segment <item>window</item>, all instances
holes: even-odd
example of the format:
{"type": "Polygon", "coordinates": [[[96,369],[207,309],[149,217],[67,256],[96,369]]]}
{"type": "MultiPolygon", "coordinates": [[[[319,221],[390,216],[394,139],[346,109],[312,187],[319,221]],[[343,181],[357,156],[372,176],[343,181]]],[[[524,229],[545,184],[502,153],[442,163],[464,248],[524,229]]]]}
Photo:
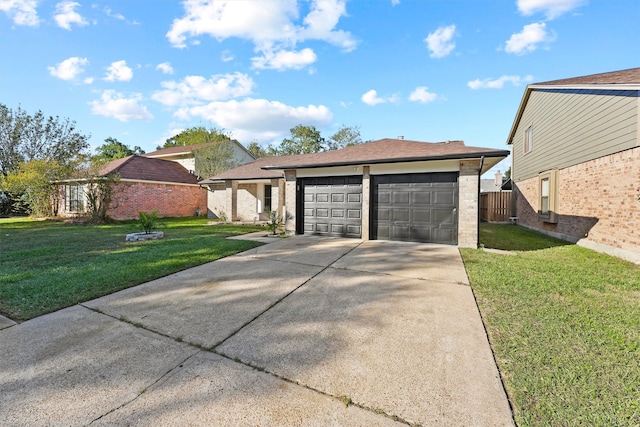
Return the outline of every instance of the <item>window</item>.
{"type": "Polygon", "coordinates": [[[267,212],[272,210],[272,186],[270,185],[265,185],[264,192],[264,203],[265,211],[268,211],[267,212]]]}
{"type": "Polygon", "coordinates": [[[525,154],[531,151],[532,149],[532,136],[533,138],[532,129],[532,125],[531,125],[525,130],[524,141],[524,152],[525,154]]]}
{"type": "Polygon", "coordinates": [[[65,191],[65,210],[68,212],[84,212],[84,200],[85,198],[83,186],[79,185],[67,185],[65,191]]]}
{"type": "Polygon", "coordinates": [[[544,172],[539,175],[539,210],[538,212],[540,220],[550,223],[558,223],[558,201],[557,178],[557,170],[553,170],[551,171],[544,172]]]}
{"type": "Polygon", "coordinates": [[[541,180],[541,207],[540,211],[541,215],[549,215],[549,205],[550,183],[550,177],[546,177],[541,180]]]}

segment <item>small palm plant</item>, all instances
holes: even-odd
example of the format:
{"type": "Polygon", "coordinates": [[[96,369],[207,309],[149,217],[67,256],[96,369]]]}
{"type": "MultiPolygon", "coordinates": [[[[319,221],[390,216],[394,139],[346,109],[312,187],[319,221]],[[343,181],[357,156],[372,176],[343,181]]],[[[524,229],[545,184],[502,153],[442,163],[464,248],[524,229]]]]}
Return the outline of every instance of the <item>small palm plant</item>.
{"type": "Polygon", "coordinates": [[[269,219],[267,223],[267,226],[271,232],[272,236],[278,234],[278,229],[284,225],[284,220],[283,216],[279,214],[277,210],[273,210],[268,212],[269,219]]]}
{"type": "Polygon", "coordinates": [[[142,229],[144,230],[145,234],[150,234],[157,229],[158,225],[158,212],[157,210],[150,213],[139,211],[139,223],[142,229]]]}

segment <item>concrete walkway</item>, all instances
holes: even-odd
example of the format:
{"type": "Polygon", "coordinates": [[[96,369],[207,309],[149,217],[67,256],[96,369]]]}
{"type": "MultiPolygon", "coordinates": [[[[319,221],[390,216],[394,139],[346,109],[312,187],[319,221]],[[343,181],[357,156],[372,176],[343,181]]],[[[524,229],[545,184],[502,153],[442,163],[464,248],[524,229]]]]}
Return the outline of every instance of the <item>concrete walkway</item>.
{"type": "Polygon", "coordinates": [[[271,239],[267,245],[0,330],[0,425],[161,425],[308,426],[342,425],[383,426],[390,425],[513,426],[513,419],[458,250],[450,246],[296,236],[284,239],[271,239]]]}

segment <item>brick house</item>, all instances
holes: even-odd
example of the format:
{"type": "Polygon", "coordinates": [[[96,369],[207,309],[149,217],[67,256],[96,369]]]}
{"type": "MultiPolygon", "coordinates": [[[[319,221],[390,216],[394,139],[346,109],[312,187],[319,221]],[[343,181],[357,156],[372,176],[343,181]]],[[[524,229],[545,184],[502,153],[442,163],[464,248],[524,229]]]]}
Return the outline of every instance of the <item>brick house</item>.
{"type": "Polygon", "coordinates": [[[516,210],[519,224],[580,245],[640,263],[640,137],[638,126],[640,111],[640,68],[625,70],[532,84],[527,86],[508,137],[507,144],[512,146],[512,180],[516,201],[516,210]]]}
{"type": "Polygon", "coordinates": [[[209,188],[208,203],[209,215],[221,217],[234,221],[256,221],[266,219],[265,213],[272,208],[286,215],[285,230],[290,234],[312,234],[330,236],[453,244],[461,246],[476,247],[478,243],[478,200],[480,175],[509,155],[509,151],[466,146],[462,141],[449,141],[437,143],[410,141],[399,138],[374,141],[333,151],[311,154],[263,158],[199,182],[209,188]]]}
{"type": "MultiPolygon", "coordinates": [[[[177,162],[134,155],[108,162],[101,167],[98,176],[102,177],[117,174],[120,178],[114,189],[112,202],[106,214],[115,219],[130,219],[138,217],[139,211],[151,212],[157,210],[160,217],[181,217],[202,214],[206,211],[206,191],[198,185],[198,178],[177,162]]],[[[77,216],[82,215],[86,212],[87,204],[83,180],[76,180],[72,182],[60,183],[64,202],[59,208],[59,216],[77,216]]]]}

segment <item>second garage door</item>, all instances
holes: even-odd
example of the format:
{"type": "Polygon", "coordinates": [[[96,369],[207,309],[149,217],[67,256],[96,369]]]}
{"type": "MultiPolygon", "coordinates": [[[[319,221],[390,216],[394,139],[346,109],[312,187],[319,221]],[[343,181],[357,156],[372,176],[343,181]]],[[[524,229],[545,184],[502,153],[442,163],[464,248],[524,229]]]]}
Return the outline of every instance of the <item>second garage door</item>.
{"type": "Polygon", "coordinates": [[[302,231],[306,234],[314,234],[332,236],[361,238],[362,221],[362,176],[347,176],[341,177],[306,178],[301,180],[301,191],[303,198],[304,229],[302,231]]]}
{"type": "Polygon", "coordinates": [[[450,244],[457,244],[458,173],[448,173],[407,174],[372,176],[372,239],[378,239],[450,244]]]}

